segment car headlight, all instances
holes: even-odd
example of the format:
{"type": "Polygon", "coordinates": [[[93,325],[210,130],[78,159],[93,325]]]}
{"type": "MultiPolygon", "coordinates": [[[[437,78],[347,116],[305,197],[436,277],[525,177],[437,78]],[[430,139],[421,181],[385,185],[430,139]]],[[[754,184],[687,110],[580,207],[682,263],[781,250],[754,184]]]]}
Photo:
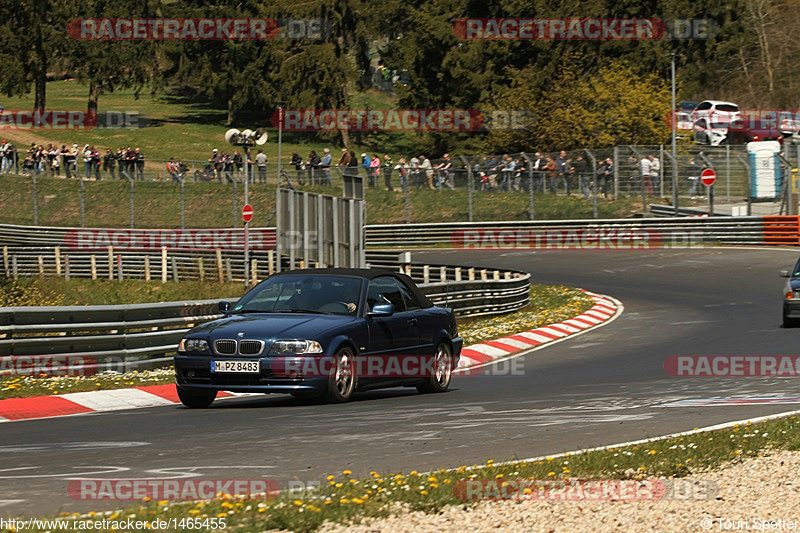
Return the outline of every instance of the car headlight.
{"type": "Polygon", "coordinates": [[[179,352],[209,352],[209,346],[206,340],[189,338],[185,338],[180,341],[178,349],[179,352]]]}
{"type": "Polygon", "coordinates": [[[304,354],[319,354],[323,351],[321,346],[317,341],[309,340],[279,340],[274,342],[270,350],[269,355],[281,355],[304,354]]]}

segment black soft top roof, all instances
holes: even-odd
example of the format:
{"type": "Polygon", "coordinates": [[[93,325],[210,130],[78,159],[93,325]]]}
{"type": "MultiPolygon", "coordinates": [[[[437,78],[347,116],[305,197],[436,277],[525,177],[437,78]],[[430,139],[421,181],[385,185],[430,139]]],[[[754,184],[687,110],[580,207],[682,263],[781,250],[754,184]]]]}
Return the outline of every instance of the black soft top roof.
{"type": "Polygon", "coordinates": [[[347,268],[321,268],[319,269],[298,269],[277,273],[272,276],[295,275],[325,275],[359,277],[369,280],[382,276],[393,276],[401,280],[411,292],[413,292],[423,308],[431,307],[434,305],[417,286],[413,280],[407,275],[386,269],[377,268],[371,269],[347,268]]]}

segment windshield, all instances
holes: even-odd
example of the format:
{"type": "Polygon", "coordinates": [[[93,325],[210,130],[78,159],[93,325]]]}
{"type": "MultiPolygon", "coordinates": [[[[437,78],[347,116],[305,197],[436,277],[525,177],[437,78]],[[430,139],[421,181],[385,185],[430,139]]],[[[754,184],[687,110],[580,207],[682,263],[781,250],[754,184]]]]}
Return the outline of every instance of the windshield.
{"type": "Polygon", "coordinates": [[[308,274],[310,275],[298,275],[276,276],[268,280],[242,298],[233,309],[233,313],[262,312],[300,312],[345,315],[356,316],[360,302],[362,279],[353,277],[308,274]]]}

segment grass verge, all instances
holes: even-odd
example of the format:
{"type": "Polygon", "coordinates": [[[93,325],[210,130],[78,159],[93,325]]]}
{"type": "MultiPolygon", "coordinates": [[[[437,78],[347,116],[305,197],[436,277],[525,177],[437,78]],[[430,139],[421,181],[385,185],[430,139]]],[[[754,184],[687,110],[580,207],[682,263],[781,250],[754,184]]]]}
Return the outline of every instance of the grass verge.
{"type": "MultiPolygon", "coordinates": [[[[156,301],[166,294],[170,297],[159,301],[209,298],[221,294],[236,294],[242,290],[240,285],[224,284],[214,292],[207,284],[184,282],[163,285],[136,281],[122,283],[81,280],[66,282],[56,279],[24,280],[37,298],[44,294],[48,300],[58,299],[59,294],[72,305],[122,300],[133,303],[156,301]],[[163,287],[164,293],[154,294],[151,287],[163,287]],[[91,290],[93,283],[103,287],[98,290],[91,290]],[[106,293],[105,300],[99,297],[106,293]],[[110,295],[104,291],[113,291],[110,295]]],[[[531,304],[520,311],[497,317],[459,320],[459,331],[467,345],[548,324],[562,321],[582,313],[593,306],[592,299],[580,290],[561,286],[531,285],[531,304]]],[[[172,367],[166,368],[125,373],[105,372],[90,376],[12,376],[0,377],[0,399],[62,394],[98,390],[110,390],[137,386],[167,384],[174,382],[172,367]]]]}
{"type": "Polygon", "coordinates": [[[201,518],[225,518],[227,525],[226,531],[250,532],[280,529],[298,532],[313,532],[326,522],[348,524],[409,510],[434,513],[446,506],[456,505],[467,508],[473,503],[459,498],[453,488],[461,480],[494,480],[501,484],[505,481],[525,479],[532,480],[675,478],[716,468],[766,454],[773,450],[800,450],[800,422],[795,415],[786,418],[707,432],[699,432],[649,443],[532,461],[519,460],[496,465],[491,458],[481,465],[468,465],[426,473],[365,472],[359,476],[348,470],[327,476],[318,488],[300,493],[283,493],[268,501],[237,498],[195,502],[144,501],[117,511],[82,514],[62,514],[66,518],[90,521],[123,519],[132,516],[139,520],[146,520],[194,517],[201,518]]]}

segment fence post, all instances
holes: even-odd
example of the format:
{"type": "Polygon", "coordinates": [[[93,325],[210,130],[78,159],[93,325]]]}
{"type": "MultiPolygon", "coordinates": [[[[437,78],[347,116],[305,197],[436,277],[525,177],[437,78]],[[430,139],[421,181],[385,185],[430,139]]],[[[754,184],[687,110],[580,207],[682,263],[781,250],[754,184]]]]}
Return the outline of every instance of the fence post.
{"type": "Polygon", "coordinates": [[[90,259],[91,280],[96,280],[97,278],[96,257],[95,254],[91,254],[90,259]]]}
{"type": "Polygon", "coordinates": [[[144,258],[145,277],[145,281],[151,281],[150,255],[145,255],[144,258]]]}
{"type": "Polygon", "coordinates": [[[37,191],[37,178],[35,172],[32,177],[32,191],[33,213],[33,224],[38,226],[38,214],[37,191]]]}
{"type": "Polygon", "coordinates": [[[167,248],[162,246],[161,251],[161,280],[162,284],[167,283],[167,248]]]}
{"type": "MultiPolygon", "coordinates": [[[[61,263],[60,247],[56,246],[54,249],[54,255],[56,270],[56,274],[59,278],[62,272],[61,263]]],[[[7,266],[8,262],[7,247],[4,247],[4,258],[6,266],[6,276],[8,276],[8,268],[7,266]]]]}
{"type": "MultiPolygon", "coordinates": [[[[221,249],[217,248],[215,251],[217,271],[218,273],[218,279],[219,283],[224,283],[224,275],[222,258],[221,249]]],[[[272,253],[271,249],[269,253],[272,253]]]]}
{"type": "MultiPolygon", "coordinates": [[[[8,278],[10,274],[9,267],[9,259],[8,246],[3,246],[3,253],[4,269],[5,277],[8,278]]],[[[59,276],[60,274],[60,264],[57,268],[59,276]]],[[[58,264],[58,258],[57,260],[57,266],[58,264]]],[[[58,250],[58,247],[55,248],[58,250]]]]}
{"type": "Polygon", "coordinates": [[[113,278],[114,270],[114,265],[113,261],[114,255],[113,250],[113,246],[108,246],[107,249],[108,271],[108,279],[113,281],[114,277],[113,278]]]}
{"type": "Polygon", "coordinates": [[[37,262],[38,260],[38,264],[39,278],[43,278],[45,273],[44,270],[44,262],[43,257],[42,255],[38,255],[37,262]]]}
{"type": "Polygon", "coordinates": [[[730,150],[730,145],[726,145],[726,202],[730,203],[731,199],[730,198],[730,150]]]}
{"type": "Polygon", "coordinates": [[[535,220],[534,203],[534,171],[533,167],[534,163],[525,152],[522,152],[522,155],[525,159],[527,163],[529,179],[529,220],[535,220]]]}

